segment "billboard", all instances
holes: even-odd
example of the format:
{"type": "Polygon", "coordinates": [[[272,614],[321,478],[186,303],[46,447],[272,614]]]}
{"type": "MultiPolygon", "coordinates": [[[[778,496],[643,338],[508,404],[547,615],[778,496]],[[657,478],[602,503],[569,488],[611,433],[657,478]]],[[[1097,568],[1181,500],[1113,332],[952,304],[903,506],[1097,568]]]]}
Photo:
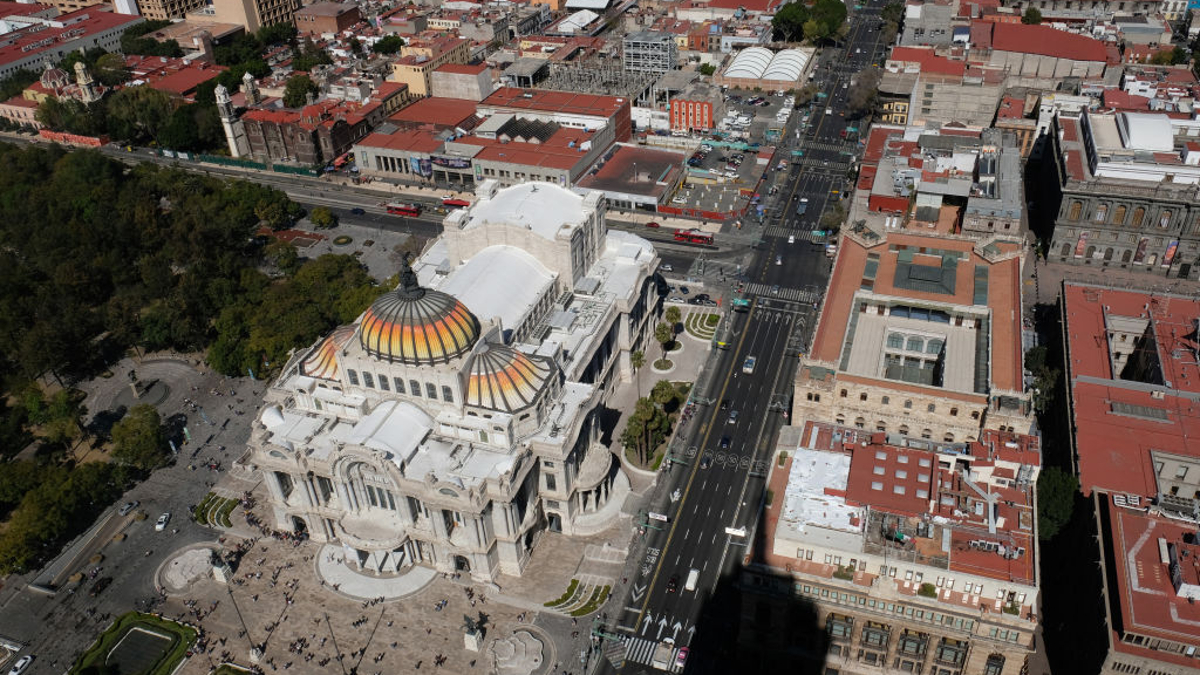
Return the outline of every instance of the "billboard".
{"type": "Polygon", "coordinates": [[[430,159],[431,164],[443,167],[455,169],[469,169],[472,165],[471,159],[459,157],[439,156],[433,155],[430,159]]]}
{"type": "Polygon", "coordinates": [[[1074,258],[1081,258],[1083,257],[1089,234],[1087,231],[1083,231],[1078,239],[1074,254],[1074,258]]]}

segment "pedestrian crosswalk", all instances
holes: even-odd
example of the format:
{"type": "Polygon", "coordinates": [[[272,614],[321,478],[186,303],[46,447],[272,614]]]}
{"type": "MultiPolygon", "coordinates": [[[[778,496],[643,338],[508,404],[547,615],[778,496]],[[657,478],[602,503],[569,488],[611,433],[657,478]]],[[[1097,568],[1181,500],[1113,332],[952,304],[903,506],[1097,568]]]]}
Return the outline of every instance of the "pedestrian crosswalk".
{"type": "Polygon", "coordinates": [[[745,288],[744,292],[748,295],[759,295],[776,297],[803,303],[813,303],[819,301],[819,294],[815,291],[804,289],[785,288],[781,287],[776,291],[774,287],[759,283],[750,283],[745,288]]]}
{"type": "MultiPolygon", "coordinates": [[[[625,660],[644,665],[651,665],[654,652],[659,643],[648,639],[637,637],[628,637],[626,643],[625,660]]],[[[676,659],[679,649],[673,649],[669,661],[669,665],[665,672],[676,673],[682,672],[682,669],[676,667],[676,659]]]]}
{"type": "Polygon", "coordinates": [[[815,150],[823,150],[831,152],[842,152],[846,150],[844,143],[810,140],[802,143],[802,147],[804,151],[815,150]]]}
{"type": "Polygon", "coordinates": [[[807,229],[791,228],[779,226],[772,226],[765,229],[765,237],[785,238],[790,236],[794,236],[797,242],[801,242],[822,243],[825,238],[814,234],[812,230],[807,229]]]}

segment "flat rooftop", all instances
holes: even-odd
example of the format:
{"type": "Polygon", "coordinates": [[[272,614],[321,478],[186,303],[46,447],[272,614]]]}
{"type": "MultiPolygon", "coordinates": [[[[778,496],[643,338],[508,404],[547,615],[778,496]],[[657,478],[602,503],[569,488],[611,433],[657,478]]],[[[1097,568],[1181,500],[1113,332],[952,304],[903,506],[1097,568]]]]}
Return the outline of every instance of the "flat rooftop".
{"type": "MultiPolygon", "coordinates": [[[[1112,603],[1119,604],[1120,622],[1124,632],[1195,646],[1200,622],[1200,605],[1192,602],[1200,588],[1197,584],[1200,549],[1196,544],[1197,538],[1195,526],[1145,514],[1142,510],[1115,505],[1105,499],[1102,509],[1101,528],[1107,523],[1106,543],[1111,546],[1107,564],[1115,568],[1116,588],[1108,591],[1117,596],[1112,603]],[[1179,589],[1172,582],[1172,571],[1178,571],[1179,589]]],[[[1195,657],[1172,653],[1166,649],[1152,650],[1146,647],[1124,642],[1121,635],[1113,633],[1112,645],[1116,651],[1195,668],[1195,657]]]]}
{"type": "Polygon", "coordinates": [[[1040,441],[1034,437],[985,430],[980,441],[956,444],[893,438],[829,424],[809,422],[789,452],[793,458],[774,536],[876,555],[891,555],[925,565],[1005,581],[1034,584],[1034,488],[1041,463],[1040,441]]]}
{"type": "Polygon", "coordinates": [[[998,257],[993,263],[976,252],[974,241],[891,231],[883,235],[872,232],[862,240],[844,235],[811,351],[812,359],[836,364],[846,374],[923,386],[936,386],[955,393],[982,393],[994,388],[1015,391],[1023,389],[1022,373],[1020,260],[1018,244],[995,244],[998,257]],[[856,311],[864,301],[889,307],[887,314],[856,311]],[[901,361],[883,356],[882,347],[898,350],[901,361]]]}
{"type": "Polygon", "coordinates": [[[668,188],[676,184],[686,158],[684,154],[675,152],[628,145],[616,145],[610,155],[589,172],[587,176],[577,182],[577,187],[613,193],[635,194],[658,197],[662,196],[668,188]]]}
{"type": "Polygon", "coordinates": [[[1085,495],[1097,490],[1151,498],[1159,494],[1151,452],[1161,452],[1194,459],[1200,456],[1200,399],[1200,337],[1197,333],[1200,298],[1117,289],[1066,282],[1064,286],[1065,326],[1080,482],[1085,495]]]}

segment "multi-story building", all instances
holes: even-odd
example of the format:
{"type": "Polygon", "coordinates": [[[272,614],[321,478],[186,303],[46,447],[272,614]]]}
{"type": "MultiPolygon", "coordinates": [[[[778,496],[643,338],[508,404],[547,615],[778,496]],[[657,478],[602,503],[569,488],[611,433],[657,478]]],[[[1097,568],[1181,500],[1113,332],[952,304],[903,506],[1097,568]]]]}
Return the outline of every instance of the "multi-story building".
{"type": "Polygon", "coordinates": [[[906,46],[928,45],[942,47],[950,46],[954,35],[955,20],[959,13],[959,2],[955,0],[937,0],[929,2],[906,4],[899,44],[906,46]]]}
{"type": "Polygon", "coordinates": [[[402,267],[399,286],[378,298],[354,323],[337,329],[290,359],[266,394],[266,404],[250,439],[248,463],[266,484],[275,528],[308,533],[317,541],[341,543],[349,567],[377,574],[402,574],[415,564],[466,574],[479,581],[494,581],[499,574],[520,575],[543,531],[587,536],[614,524],[631,486],[614,454],[600,442],[600,414],[618,379],[630,377],[629,353],[640,348],[661,307],[653,277],[659,259],[650,243],[630,233],[607,230],[602,197],[583,197],[548,183],[528,183],[504,189],[490,180],[479,187],[473,206],[447,215],[444,234],[412,267],[402,267]]]}
{"type": "Polygon", "coordinates": [[[206,4],[206,0],[139,0],[136,5],[141,15],[149,20],[169,20],[182,18],[189,12],[198,9],[206,4]]]}
{"type": "Polygon", "coordinates": [[[1055,114],[1048,138],[1054,178],[1060,190],[1059,201],[1043,200],[1055,219],[1048,258],[1073,264],[1134,269],[1169,277],[1200,279],[1200,134],[1200,122],[1148,113],[1093,114],[1083,111],[1055,114]]]}
{"type": "Polygon", "coordinates": [[[421,97],[432,95],[432,73],[445,64],[467,64],[470,56],[470,41],[450,35],[440,35],[435,37],[426,39],[414,38],[402,47],[400,58],[393,65],[392,81],[406,84],[411,95],[421,97]]]}
{"type": "Polygon", "coordinates": [[[671,130],[704,130],[713,129],[725,113],[724,96],[717,86],[704,82],[692,81],[681,91],[671,97],[669,102],[670,126],[671,130]]]}
{"type": "Polygon", "coordinates": [[[129,28],[144,21],[141,16],[114,13],[98,7],[58,15],[47,11],[26,11],[5,16],[0,25],[8,31],[0,35],[0,79],[7,78],[20,69],[40,71],[46,62],[57,63],[72,52],[97,48],[112,52],[120,51],[120,36],[129,28]]]}
{"type": "Polygon", "coordinates": [[[1092,501],[1096,517],[1103,617],[1107,646],[1100,672],[1104,675],[1196,675],[1200,670],[1200,568],[1200,544],[1196,534],[1200,523],[1200,418],[1196,408],[1200,395],[1200,336],[1197,331],[1200,302],[1194,297],[1066,282],[1063,289],[1062,314],[1070,408],[1071,455],[1081,489],[1092,501]]]}
{"type": "Polygon", "coordinates": [[[640,31],[626,34],[623,40],[622,64],[625,71],[639,72],[663,73],[678,68],[678,47],[673,35],[667,32],[640,31]]]}
{"type": "Polygon", "coordinates": [[[431,76],[431,94],[438,97],[483,101],[495,88],[491,71],[485,64],[469,65],[465,64],[449,63],[434,70],[431,76]]]}
{"type": "Polygon", "coordinates": [[[312,35],[331,34],[337,34],[349,29],[361,21],[361,16],[359,8],[356,4],[345,2],[317,2],[295,10],[295,24],[299,33],[312,35]]]}
{"type": "Polygon", "coordinates": [[[372,134],[354,146],[359,169],[368,176],[422,180],[430,179],[467,185],[492,179],[506,185],[535,180],[551,182],[569,188],[616,142],[628,141],[632,133],[631,104],[627,98],[551,91],[499,88],[478,105],[468,99],[430,99],[430,104],[409,113],[416,105],[399,112],[401,131],[372,134]],[[453,138],[447,140],[448,124],[455,124],[453,138]],[[458,125],[460,119],[471,123],[458,125]]]}
{"type": "Polygon", "coordinates": [[[807,421],[834,421],[839,425],[901,437],[948,443],[979,440],[988,429],[1026,434],[1033,428],[1029,395],[1024,391],[1021,333],[1021,267],[1024,249],[1021,239],[994,234],[974,240],[936,230],[928,234],[916,230],[874,229],[863,220],[843,228],[834,267],[809,353],[802,357],[796,375],[792,417],[797,426],[807,421]]]}
{"type": "Polygon", "coordinates": [[[300,7],[300,0],[213,0],[213,19],[219,22],[244,26],[247,32],[254,33],[263,27],[283,23],[294,23],[294,14],[300,7]]]}
{"type": "Polygon", "coordinates": [[[1006,73],[999,69],[972,65],[937,54],[932,47],[895,47],[886,62],[880,88],[893,96],[884,105],[892,104],[885,111],[890,123],[914,126],[943,125],[954,123],[976,128],[987,128],[995,117],[997,106],[1004,88],[1006,73]],[[904,102],[903,110],[894,105],[904,102]]]}
{"type": "Polygon", "coordinates": [[[851,221],[885,219],[881,228],[964,235],[984,239],[997,234],[1017,242],[1027,234],[1020,155],[1013,136],[996,129],[987,129],[981,132],[958,128],[924,131],[893,126],[875,125],[868,136],[859,181],[851,203],[851,221]]]}
{"type": "MultiPolygon", "coordinates": [[[[788,619],[762,620],[776,606],[804,606],[824,638],[823,671],[863,675],[902,672],[942,675],[1017,675],[1025,672],[1026,660],[1034,650],[1038,606],[1035,487],[1041,463],[1039,438],[989,430],[969,444],[925,441],[819,423],[782,433],[777,448],[788,453],[769,479],[775,497],[763,520],[765,549],[742,573],[744,624],[778,625],[788,619]],[[763,603],[763,596],[776,595],[781,601],[763,603]]],[[[753,645],[757,634],[743,640],[753,645]]]]}

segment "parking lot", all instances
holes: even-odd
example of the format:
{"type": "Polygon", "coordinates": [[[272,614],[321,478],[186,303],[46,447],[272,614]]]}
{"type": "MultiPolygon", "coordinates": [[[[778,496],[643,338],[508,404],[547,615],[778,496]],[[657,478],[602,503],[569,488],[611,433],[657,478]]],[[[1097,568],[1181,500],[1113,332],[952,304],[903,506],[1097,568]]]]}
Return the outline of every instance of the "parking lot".
{"type": "Polygon", "coordinates": [[[725,94],[724,115],[717,127],[706,134],[695,136],[698,146],[687,161],[688,172],[683,186],[671,200],[671,205],[678,208],[726,212],[736,210],[745,205],[747,197],[743,191],[757,186],[764,172],[775,168],[778,158],[769,165],[758,163],[758,149],[772,144],[779,139],[770,130],[783,130],[793,110],[790,96],[779,96],[777,92],[757,93],[731,89],[725,94]]]}

